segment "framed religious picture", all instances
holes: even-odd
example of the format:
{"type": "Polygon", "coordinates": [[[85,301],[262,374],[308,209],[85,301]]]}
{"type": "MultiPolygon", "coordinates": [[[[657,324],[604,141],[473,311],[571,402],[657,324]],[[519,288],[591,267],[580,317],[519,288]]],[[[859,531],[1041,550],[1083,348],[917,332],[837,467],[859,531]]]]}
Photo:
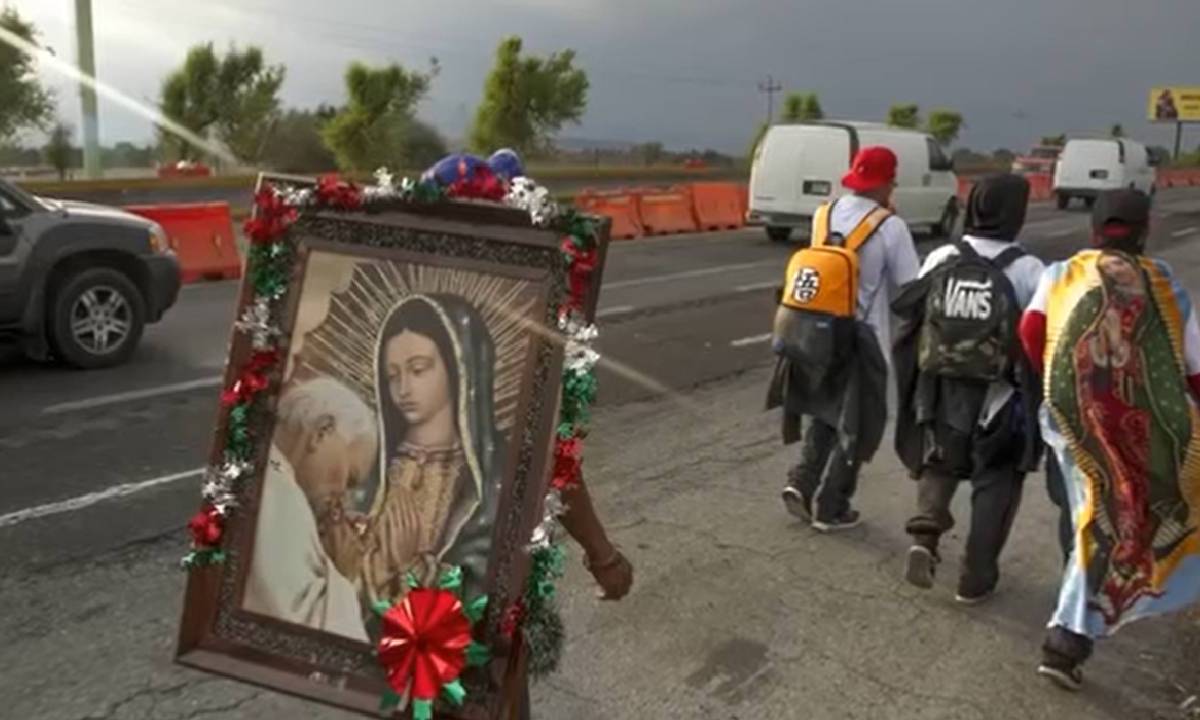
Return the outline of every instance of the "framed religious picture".
{"type": "Polygon", "coordinates": [[[523,615],[545,599],[556,489],[564,487],[563,458],[577,471],[587,407],[594,396],[593,319],[607,242],[608,222],[559,209],[544,190],[525,178],[507,179],[499,190],[468,184],[396,183],[384,173],[375,185],[360,187],[333,179],[262,176],[247,233],[250,244],[202,507],[189,525],[194,540],[177,655],[180,663],[365,713],[470,720],[507,719],[522,680],[523,615]]]}

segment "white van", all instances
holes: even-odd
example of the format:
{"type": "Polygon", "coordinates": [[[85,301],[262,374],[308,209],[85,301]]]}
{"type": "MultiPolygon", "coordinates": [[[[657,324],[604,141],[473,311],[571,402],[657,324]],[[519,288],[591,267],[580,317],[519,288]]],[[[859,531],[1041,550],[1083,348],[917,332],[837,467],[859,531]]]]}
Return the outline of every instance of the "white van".
{"type": "Polygon", "coordinates": [[[1057,163],[1054,175],[1053,187],[1059,209],[1066,209],[1073,199],[1081,198],[1090,208],[1100,191],[1124,188],[1134,188],[1153,195],[1155,187],[1155,168],[1150,152],[1140,143],[1125,139],[1103,139],[1072,139],[1068,141],[1057,163]]]}
{"type": "Polygon", "coordinates": [[[841,178],[848,170],[853,157],[862,146],[883,145],[895,152],[899,162],[894,202],[900,215],[910,224],[930,226],[935,235],[943,236],[951,232],[958,215],[957,183],[952,164],[935,141],[927,134],[874,123],[846,122],[817,122],[773,125],[756,148],[751,171],[748,223],[765,226],[768,235],[773,241],[786,242],[795,228],[808,232],[813,214],[822,203],[847,192],[840,184],[841,178]]]}

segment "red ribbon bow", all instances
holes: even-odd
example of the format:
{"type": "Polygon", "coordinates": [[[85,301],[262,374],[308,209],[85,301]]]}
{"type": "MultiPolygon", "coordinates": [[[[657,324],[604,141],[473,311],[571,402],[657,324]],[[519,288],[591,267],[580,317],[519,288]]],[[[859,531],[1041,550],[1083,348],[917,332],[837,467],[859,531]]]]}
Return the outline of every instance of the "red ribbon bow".
{"type": "Polygon", "coordinates": [[[288,206],[278,194],[269,186],[264,186],[255,196],[256,213],[244,223],[244,231],[253,244],[267,244],[272,242],[283,233],[296,216],[295,208],[288,206]]]}
{"type": "Polygon", "coordinates": [[[354,210],[360,208],[363,203],[362,193],[353,183],[341,180],[337,175],[324,175],[319,178],[316,189],[316,194],[320,205],[342,210],[354,210]]]}
{"type": "Polygon", "coordinates": [[[577,485],[581,470],[583,449],[582,442],[577,436],[567,439],[559,438],[556,442],[554,455],[555,461],[552,482],[552,487],[559,490],[571,489],[577,485]]]}
{"type": "Polygon", "coordinates": [[[597,261],[597,254],[595,249],[580,249],[570,237],[562,242],[561,249],[568,257],[570,261],[568,272],[568,286],[569,298],[566,310],[582,310],[587,295],[590,288],[591,276],[595,269],[597,261]]]}
{"type": "Polygon", "coordinates": [[[188,527],[193,539],[194,545],[199,548],[215,547],[220,541],[223,531],[223,519],[213,506],[207,503],[189,520],[188,527]]]}
{"type": "Polygon", "coordinates": [[[463,199],[474,199],[494,201],[500,201],[506,196],[506,190],[502,182],[488,167],[479,166],[469,175],[464,161],[460,161],[458,169],[459,177],[447,188],[447,194],[451,197],[463,199]]]}
{"type": "Polygon", "coordinates": [[[471,643],[471,626],[461,601],[455,593],[446,590],[427,588],[417,588],[409,591],[402,602],[389,609],[383,617],[382,635],[378,647],[379,658],[386,669],[389,683],[394,691],[402,695],[410,690],[413,701],[434,701],[444,685],[457,679],[466,665],[466,649],[471,643]]]}
{"type": "Polygon", "coordinates": [[[258,393],[268,388],[270,381],[265,372],[279,362],[279,352],[275,350],[254,353],[231,388],[223,392],[221,396],[221,404],[226,407],[231,407],[242,402],[248,402],[258,393]]]}

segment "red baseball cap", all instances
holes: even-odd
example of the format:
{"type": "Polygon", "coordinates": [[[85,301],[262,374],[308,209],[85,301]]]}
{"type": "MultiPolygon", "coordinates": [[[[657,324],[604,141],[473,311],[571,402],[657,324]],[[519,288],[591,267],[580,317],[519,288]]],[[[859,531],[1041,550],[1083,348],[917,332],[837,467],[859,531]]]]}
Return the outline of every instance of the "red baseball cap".
{"type": "Polygon", "coordinates": [[[861,149],[854,158],[850,170],[842,177],[842,185],[851,190],[858,192],[868,192],[892,184],[895,180],[898,161],[893,151],[883,146],[870,146],[861,149]]]}

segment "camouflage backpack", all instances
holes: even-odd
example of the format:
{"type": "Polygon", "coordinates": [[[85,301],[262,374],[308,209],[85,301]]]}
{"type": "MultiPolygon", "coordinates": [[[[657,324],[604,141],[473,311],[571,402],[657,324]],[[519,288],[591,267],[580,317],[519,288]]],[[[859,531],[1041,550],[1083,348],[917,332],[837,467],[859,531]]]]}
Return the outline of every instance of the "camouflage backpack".
{"type": "Polygon", "coordinates": [[[1026,253],[1016,244],[990,260],[981,256],[968,243],[958,242],[959,253],[933,270],[926,302],[924,322],[918,341],[918,363],[921,371],[944,377],[990,381],[1007,376],[1019,351],[1017,328],[1021,310],[1012,285],[1003,270],[1026,253]]]}

